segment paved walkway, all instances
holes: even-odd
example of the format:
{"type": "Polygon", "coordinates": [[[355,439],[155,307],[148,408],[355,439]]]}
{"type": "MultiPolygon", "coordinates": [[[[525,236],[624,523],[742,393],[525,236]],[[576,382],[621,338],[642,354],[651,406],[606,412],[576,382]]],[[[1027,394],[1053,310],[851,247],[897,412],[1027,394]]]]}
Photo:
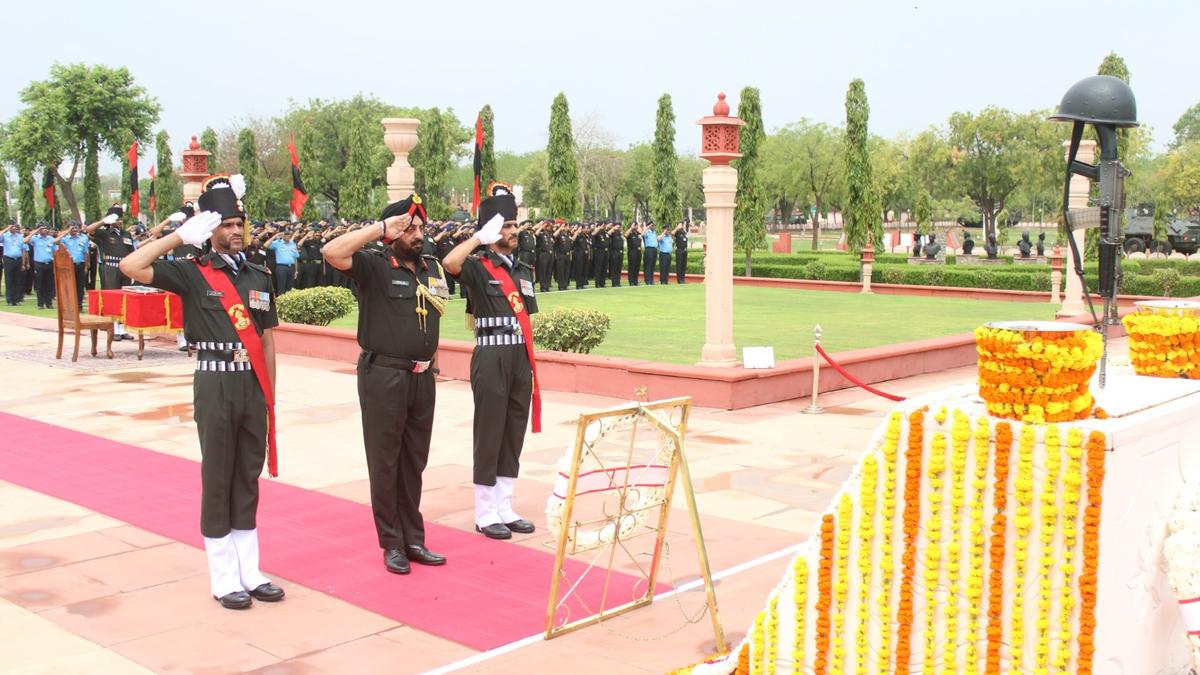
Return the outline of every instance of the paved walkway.
{"type": "MultiPolygon", "coordinates": [[[[259,671],[274,673],[418,672],[451,665],[481,654],[281,578],[288,601],[239,613],[222,610],[209,596],[204,552],[43,494],[0,481],[0,634],[10,637],[0,655],[0,671],[105,673],[259,671]]],[[[826,415],[802,415],[807,398],[738,411],[694,409],[686,445],[714,573],[759,561],[718,581],[719,612],[729,641],[736,641],[788,562],[788,556],[768,556],[803,541],[864,448],[890,403],[855,390],[822,396],[826,415]]],[[[155,351],[152,360],[136,362],[134,342],[118,343],[116,365],[81,355],[79,368],[52,361],[55,333],[45,320],[0,314],[0,410],[181,457],[199,460],[191,403],[191,361],[170,349],[155,351]]],[[[370,501],[352,365],[283,355],[279,360],[280,481],[364,503],[370,501]]],[[[514,672],[567,666],[575,673],[658,672],[702,658],[714,649],[702,591],[690,591],[552,641],[532,640],[468,665],[461,672],[514,672]]],[[[472,399],[467,382],[439,382],[434,438],[422,506],[427,519],[465,532],[472,529],[470,473],[472,399]]],[[[527,437],[516,508],[540,526],[556,463],[574,437],[576,415],[621,403],[609,397],[547,392],[544,403],[544,433],[527,437]]],[[[696,578],[697,567],[681,497],[670,519],[664,581],[680,585],[696,578]]],[[[881,388],[900,394],[914,394],[974,378],[972,367],[885,383],[881,388]]],[[[419,575],[386,578],[386,583],[437,583],[436,568],[419,575]]],[[[506,545],[543,547],[544,532],[506,545]]]]}

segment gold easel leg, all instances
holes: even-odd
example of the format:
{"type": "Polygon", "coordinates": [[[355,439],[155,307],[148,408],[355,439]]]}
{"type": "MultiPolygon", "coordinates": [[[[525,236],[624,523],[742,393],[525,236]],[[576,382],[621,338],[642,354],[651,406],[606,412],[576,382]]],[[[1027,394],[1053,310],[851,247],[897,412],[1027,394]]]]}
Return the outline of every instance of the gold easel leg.
{"type": "Polygon", "coordinates": [[[703,535],[692,482],[682,439],[686,437],[687,424],[690,414],[690,401],[683,409],[679,433],[681,438],[678,448],[678,462],[683,475],[683,485],[691,519],[693,532],[705,587],[706,597],[718,653],[722,653],[728,650],[719,618],[714,584],[712,580],[710,564],[703,535]]]}

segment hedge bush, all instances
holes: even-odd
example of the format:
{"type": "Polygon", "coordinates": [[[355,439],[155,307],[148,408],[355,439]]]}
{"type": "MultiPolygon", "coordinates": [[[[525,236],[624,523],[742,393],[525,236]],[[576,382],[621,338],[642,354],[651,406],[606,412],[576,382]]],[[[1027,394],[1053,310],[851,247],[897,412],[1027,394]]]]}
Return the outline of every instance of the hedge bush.
{"type": "Polygon", "coordinates": [[[349,289],[341,287],[315,287],[313,288],[290,291],[276,298],[278,319],[282,322],[297,323],[320,326],[327,326],[333,321],[347,315],[355,308],[356,302],[352,293],[349,289]]]}
{"type": "Polygon", "coordinates": [[[534,315],[532,325],[534,344],[548,350],[588,354],[605,339],[611,321],[608,315],[598,311],[573,308],[561,308],[545,312],[540,312],[534,315]]]}

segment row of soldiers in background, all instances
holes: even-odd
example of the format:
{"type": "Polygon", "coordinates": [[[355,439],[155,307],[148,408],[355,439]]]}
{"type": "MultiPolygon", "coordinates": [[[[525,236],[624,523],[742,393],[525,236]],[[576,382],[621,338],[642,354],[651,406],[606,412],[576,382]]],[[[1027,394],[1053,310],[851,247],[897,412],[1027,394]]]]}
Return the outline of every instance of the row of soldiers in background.
{"type": "MultiPolygon", "coordinates": [[[[542,292],[568,289],[573,281],[575,288],[620,286],[623,275],[631,285],[656,282],[668,283],[673,268],[677,283],[685,283],[688,249],[688,227],[682,223],[659,234],[652,223],[625,226],[619,223],[568,223],[561,221],[527,221],[519,225],[517,263],[529,268],[542,292]]],[[[338,273],[322,259],[320,250],[328,241],[368,224],[359,222],[332,223],[323,220],[312,224],[290,224],[282,222],[253,223],[247,252],[248,258],[272,268],[278,295],[294,288],[302,289],[318,286],[342,286],[354,290],[349,277],[338,273]]],[[[424,227],[423,254],[442,259],[457,245],[474,235],[475,226],[451,221],[432,221],[424,227]]],[[[450,293],[456,292],[452,278],[450,293]]]]}

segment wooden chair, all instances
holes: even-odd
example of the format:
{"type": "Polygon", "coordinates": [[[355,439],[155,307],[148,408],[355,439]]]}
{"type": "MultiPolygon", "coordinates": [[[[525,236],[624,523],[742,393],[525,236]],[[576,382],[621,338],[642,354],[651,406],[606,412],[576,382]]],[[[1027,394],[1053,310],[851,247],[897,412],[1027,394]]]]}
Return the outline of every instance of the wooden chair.
{"type": "Polygon", "coordinates": [[[97,331],[105,331],[107,335],[107,358],[113,359],[112,345],[113,341],[114,323],[112,318],[82,313],[80,312],[73,260],[67,251],[62,247],[55,249],[53,266],[57,300],[58,328],[58,343],[56,359],[61,359],[62,355],[65,330],[73,329],[75,333],[75,343],[72,362],[77,362],[82,331],[89,330],[91,335],[91,356],[97,356],[97,331]]]}

